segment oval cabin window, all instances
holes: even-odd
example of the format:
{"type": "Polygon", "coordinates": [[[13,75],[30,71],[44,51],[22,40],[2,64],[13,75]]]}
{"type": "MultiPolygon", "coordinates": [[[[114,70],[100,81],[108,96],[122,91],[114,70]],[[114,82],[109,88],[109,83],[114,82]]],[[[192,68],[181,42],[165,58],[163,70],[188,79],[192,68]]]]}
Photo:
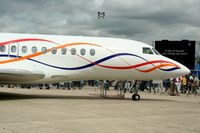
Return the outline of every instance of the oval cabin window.
{"type": "Polygon", "coordinates": [[[22,46],[22,50],[21,48],[22,53],[26,53],[27,51],[27,47],[26,46],[22,46]]]}
{"type": "Polygon", "coordinates": [[[74,55],[76,54],[76,49],[74,48],[71,49],[71,54],[74,55]]]}
{"type": "Polygon", "coordinates": [[[33,46],[32,49],[32,53],[36,53],[37,51],[37,47],[33,46]]]}
{"type": "Polygon", "coordinates": [[[86,53],[86,51],[83,47],[80,51],[81,56],[82,55],[85,55],[86,53]]]}
{"type": "Polygon", "coordinates": [[[47,48],[46,47],[42,47],[41,51],[44,53],[47,53],[47,48]]]}
{"type": "Polygon", "coordinates": [[[6,47],[4,46],[0,46],[0,52],[5,52],[6,51],[6,47]]]}
{"type": "Polygon", "coordinates": [[[64,55],[66,54],[67,50],[66,48],[62,48],[61,50],[61,54],[64,55]]]}
{"type": "Polygon", "coordinates": [[[11,52],[15,53],[17,51],[17,47],[15,46],[11,46],[11,52]]]}
{"type": "Polygon", "coordinates": [[[93,56],[95,55],[95,49],[90,49],[90,55],[93,56]]]}
{"type": "Polygon", "coordinates": [[[56,54],[57,52],[57,48],[53,47],[55,48],[52,48],[52,54],[56,54]]]}

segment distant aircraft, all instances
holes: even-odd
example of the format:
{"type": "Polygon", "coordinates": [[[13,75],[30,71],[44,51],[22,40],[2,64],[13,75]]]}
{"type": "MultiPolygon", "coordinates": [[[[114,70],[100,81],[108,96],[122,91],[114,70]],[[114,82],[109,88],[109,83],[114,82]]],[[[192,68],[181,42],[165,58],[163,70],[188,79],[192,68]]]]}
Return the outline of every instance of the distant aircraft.
{"type": "Polygon", "coordinates": [[[124,39],[96,37],[68,36],[48,35],[26,34],[4,33],[0,33],[0,83],[25,84],[54,83],[63,81],[86,80],[90,80],[94,79],[101,80],[142,80],[165,79],[181,76],[188,74],[191,71],[183,65],[175,61],[161,55],[151,46],[141,42],[124,39]]]}

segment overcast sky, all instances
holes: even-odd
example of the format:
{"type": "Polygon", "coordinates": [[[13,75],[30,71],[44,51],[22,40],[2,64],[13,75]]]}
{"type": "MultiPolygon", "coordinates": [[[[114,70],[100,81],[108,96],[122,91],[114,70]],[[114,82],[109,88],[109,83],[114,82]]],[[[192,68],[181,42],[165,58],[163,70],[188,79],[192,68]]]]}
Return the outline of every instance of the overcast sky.
{"type": "Polygon", "coordinates": [[[106,18],[102,22],[102,36],[109,37],[117,37],[133,39],[151,44],[152,41],[166,39],[172,40],[183,39],[200,40],[200,0],[104,0],[34,0],[0,0],[0,32],[34,33],[53,34],[72,35],[95,36],[99,36],[99,21],[97,18],[97,11],[106,11],[106,18]]]}

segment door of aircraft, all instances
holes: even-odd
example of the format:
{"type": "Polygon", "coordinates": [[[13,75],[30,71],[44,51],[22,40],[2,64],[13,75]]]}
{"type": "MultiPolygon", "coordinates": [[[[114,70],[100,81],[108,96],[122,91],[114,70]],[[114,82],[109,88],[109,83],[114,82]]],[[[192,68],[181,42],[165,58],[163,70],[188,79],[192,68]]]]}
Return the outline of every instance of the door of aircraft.
{"type": "Polygon", "coordinates": [[[19,57],[19,44],[15,42],[11,43],[10,43],[8,47],[8,56],[11,57],[19,57]]]}

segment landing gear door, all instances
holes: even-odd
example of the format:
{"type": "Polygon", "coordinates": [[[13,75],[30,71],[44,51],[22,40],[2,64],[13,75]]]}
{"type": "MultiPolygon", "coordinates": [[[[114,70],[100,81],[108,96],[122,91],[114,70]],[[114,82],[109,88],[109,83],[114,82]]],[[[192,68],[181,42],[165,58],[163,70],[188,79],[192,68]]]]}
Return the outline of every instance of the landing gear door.
{"type": "Polygon", "coordinates": [[[14,43],[10,43],[9,45],[8,52],[8,56],[13,57],[17,57],[18,59],[19,55],[19,44],[15,42],[14,43]]]}

